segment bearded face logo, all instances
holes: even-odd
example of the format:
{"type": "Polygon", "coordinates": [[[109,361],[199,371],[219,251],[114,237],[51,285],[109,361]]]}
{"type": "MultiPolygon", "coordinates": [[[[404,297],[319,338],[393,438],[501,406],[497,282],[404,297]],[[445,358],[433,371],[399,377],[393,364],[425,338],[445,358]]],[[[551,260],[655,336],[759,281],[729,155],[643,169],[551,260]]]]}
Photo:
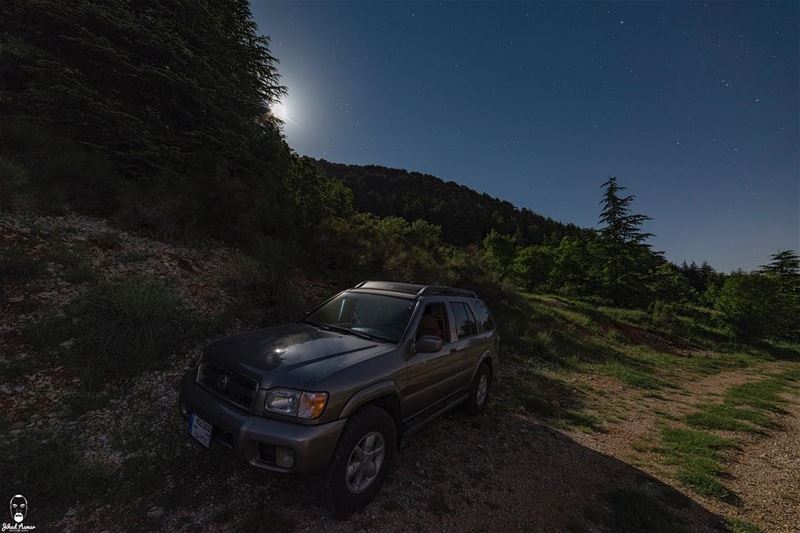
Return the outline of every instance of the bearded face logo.
{"type": "Polygon", "coordinates": [[[10,501],[10,512],[13,519],[16,523],[22,523],[25,517],[28,507],[26,498],[20,494],[16,494],[10,501]]]}

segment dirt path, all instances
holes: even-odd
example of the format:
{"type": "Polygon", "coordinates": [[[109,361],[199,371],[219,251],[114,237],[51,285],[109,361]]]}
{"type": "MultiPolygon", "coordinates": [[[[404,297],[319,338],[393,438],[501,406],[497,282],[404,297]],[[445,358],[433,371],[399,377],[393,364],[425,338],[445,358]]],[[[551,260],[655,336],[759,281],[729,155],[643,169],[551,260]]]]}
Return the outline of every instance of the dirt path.
{"type": "MultiPolygon", "coordinates": [[[[735,505],[697,495],[691,496],[710,511],[750,522],[768,531],[790,533],[800,531],[800,395],[795,395],[786,406],[787,414],[780,419],[781,428],[766,434],[754,434],[738,435],[739,447],[730,457],[725,483],[741,499],[741,504],[735,505]]],[[[633,396],[624,404],[631,409],[625,419],[615,424],[608,425],[605,432],[589,433],[569,432],[572,438],[590,448],[624,460],[630,460],[636,444],[644,441],[655,442],[659,424],[667,417],[682,417],[692,412],[701,404],[715,401],[715,397],[733,387],[764,378],[764,374],[777,374],[798,364],[789,362],[775,361],[739,370],[723,372],[685,384],[681,389],[666,391],[657,397],[633,396]]],[[[686,491],[656,464],[644,464],[643,468],[678,490],[686,491]]],[[[622,389],[617,394],[626,394],[622,389]]]]}
{"type": "Polygon", "coordinates": [[[729,464],[730,479],[727,484],[741,497],[741,506],[734,506],[716,501],[707,502],[709,509],[752,522],[766,531],[780,533],[800,533],[800,394],[796,394],[792,400],[785,408],[788,413],[780,421],[782,428],[778,431],[770,432],[769,437],[749,436],[729,464]]]}
{"type": "Polygon", "coordinates": [[[701,403],[714,401],[714,396],[732,387],[761,378],[763,373],[776,373],[786,368],[787,362],[768,362],[759,365],[737,370],[722,372],[691,381],[687,380],[680,389],[664,389],[655,394],[628,389],[611,379],[594,377],[592,383],[594,387],[602,386],[611,396],[624,405],[625,412],[621,421],[605,426],[605,431],[589,433],[574,431],[568,432],[574,439],[595,450],[618,457],[623,457],[631,450],[633,445],[652,434],[658,421],[671,417],[682,417],[693,411],[701,403]]]}

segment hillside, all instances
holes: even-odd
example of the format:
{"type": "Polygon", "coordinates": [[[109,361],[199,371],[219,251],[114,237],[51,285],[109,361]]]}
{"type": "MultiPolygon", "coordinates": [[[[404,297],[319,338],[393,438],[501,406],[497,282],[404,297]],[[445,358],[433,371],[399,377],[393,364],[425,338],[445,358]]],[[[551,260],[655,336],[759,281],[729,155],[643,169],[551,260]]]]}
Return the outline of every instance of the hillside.
{"type": "Polygon", "coordinates": [[[525,293],[510,289],[489,293],[503,342],[502,362],[489,410],[475,419],[452,412],[404,441],[389,481],[373,503],[347,521],[333,521],[319,499],[319,480],[265,475],[235,462],[221,449],[204,450],[189,443],[176,406],[178,382],[184,370],[194,365],[201,347],[214,337],[298,317],[306,307],[341,288],[335,283],[294,272],[286,292],[279,295],[257,259],[216,241],[197,247],[170,244],[124,232],[106,221],[83,216],[0,215],[0,393],[0,428],[4,460],[0,472],[9,489],[23,492],[32,504],[30,521],[44,530],[85,531],[153,530],[192,531],[512,530],[518,528],[561,531],[755,531],[749,522],[771,531],[789,531],[800,519],[797,503],[799,459],[792,447],[800,436],[800,348],[782,343],[735,344],[720,326],[713,311],[688,306],[673,324],[662,325],[642,311],[593,306],[554,295],[525,293]]]}
{"type": "Polygon", "coordinates": [[[353,191],[354,207],[358,210],[382,216],[400,216],[409,221],[424,219],[431,223],[441,226],[443,239],[447,242],[458,245],[480,242],[489,231],[493,229],[502,234],[512,234],[519,231],[524,244],[558,243],[565,236],[578,234],[582,231],[575,225],[562,223],[535,213],[526,208],[519,209],[509,202],[481,193],[452,181],[445,181],[433,175],[373,165],[360,166],[334,163],[323,160],[314,160],[315,164],[329,176],[340,180],[353,191]]]}

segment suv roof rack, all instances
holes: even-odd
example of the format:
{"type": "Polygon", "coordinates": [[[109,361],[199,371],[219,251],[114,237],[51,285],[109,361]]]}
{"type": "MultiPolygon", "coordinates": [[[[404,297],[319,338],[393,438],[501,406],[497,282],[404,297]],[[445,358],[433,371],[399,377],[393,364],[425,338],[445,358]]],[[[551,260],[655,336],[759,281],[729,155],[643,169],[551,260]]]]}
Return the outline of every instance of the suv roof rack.
{"type": "Polygon", "coordinates": [[[472,290],[462,289],[444,286],[427,286],[423,285],[397,282],[373,281],[365,281],[356,285],[355,288],[399,292],[420,296],[443,295],[478,298],[476,293],[472,290]]]}
{"type": "Polygon", "coordinates": [[[425,286],[416,294],[419,296],[442,295],[468,297],[473,298],[477,298],[477,294],[473,290],[462,289],[444,286],[425,286]]]}

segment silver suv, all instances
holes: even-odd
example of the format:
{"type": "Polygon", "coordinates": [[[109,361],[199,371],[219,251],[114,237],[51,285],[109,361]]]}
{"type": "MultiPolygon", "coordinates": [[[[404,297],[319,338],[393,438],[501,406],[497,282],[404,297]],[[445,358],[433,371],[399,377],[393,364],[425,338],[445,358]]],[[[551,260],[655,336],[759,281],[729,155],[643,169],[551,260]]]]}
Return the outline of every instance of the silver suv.
{"type": "Polygon", "coordinates": [[[180,410],[188,422],[188,434],[205,447],[218,443],[231,449],[236,456],[261,469],[289,473],[325,472],[325,485],[329,502],[339,513],[350,513],[366,505],[381,488],[401,436],[408,435],[435,417],[461,404],[473,415],[485,408],[498,362],[498,336],[488,308],[473,291],[446,287],[369,281],[331,297],[297,323],[265,328],[217,340],[205,347],[199,366],[186,373],[181,384],[180,410]]]}

